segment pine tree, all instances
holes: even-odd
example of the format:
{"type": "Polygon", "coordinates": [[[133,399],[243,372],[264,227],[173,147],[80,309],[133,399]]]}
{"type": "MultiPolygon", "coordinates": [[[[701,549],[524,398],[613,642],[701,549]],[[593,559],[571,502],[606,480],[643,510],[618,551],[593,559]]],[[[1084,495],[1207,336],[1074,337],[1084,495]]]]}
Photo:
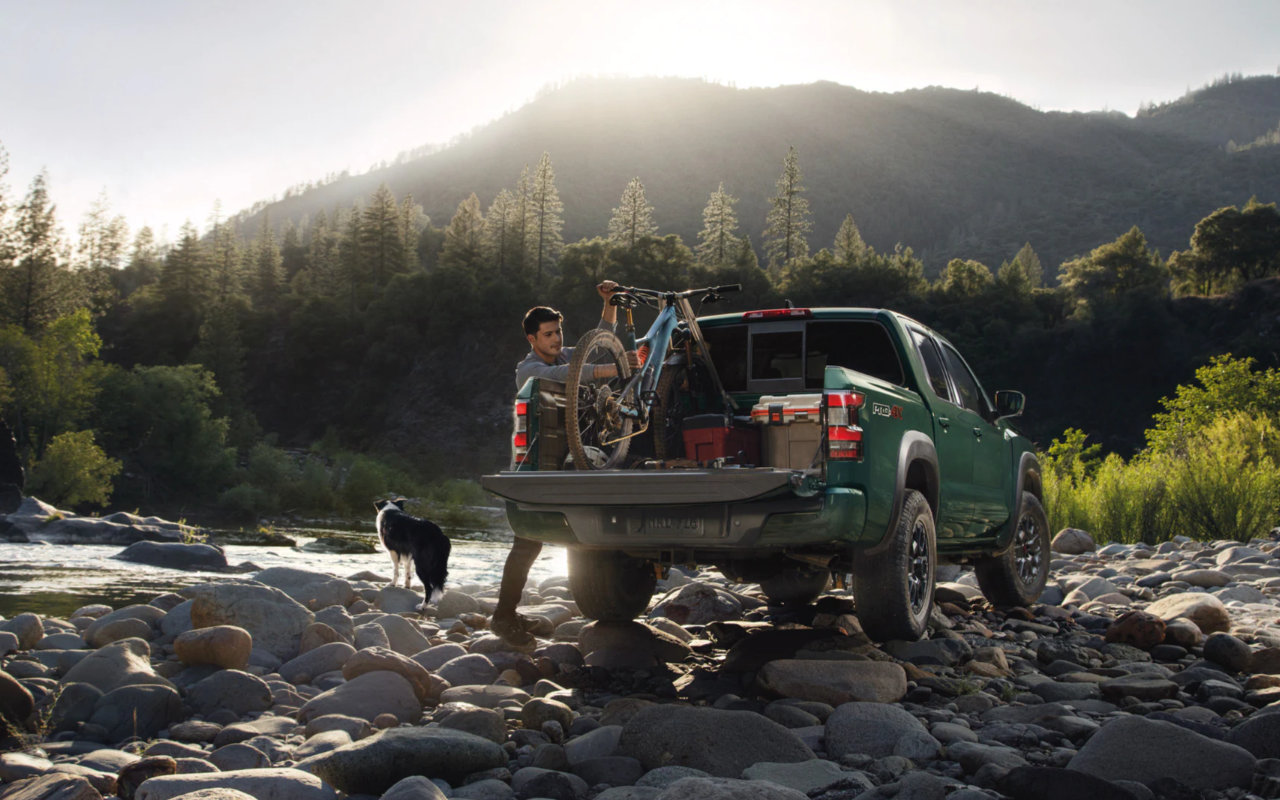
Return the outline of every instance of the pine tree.
{"type": "Polygon", "coordinates": [[[1035,288],[1042,285],[1043,275],[1043,269],[1040,259],[1028,241],[1022,247],[1011,261],[1002,264],[997,275],[1000,282],[1010,286],[1024,286],[1028,288],[1035,288]]]}
{"type": "Polygon", "coordinates": [[[340,279],[341,295],[345,295],[348,313],[353,316],[362,309],[372,296],[372,288],[368,279],[364,265],[362,242],[363,236],[363,215],[362,210],[357,203],[346,215],[344,220],[340,219],[337,227],[344,232],[339,240],[338,253],[338,275],[340,279]]]}
{"type": "Polygon", "coordinates": [[[187,221],[180,230],[178,243],[166,257],[159,276],[159,287],[165,303],[175,315],[193,315],[206,299],[209,291],[209,264],[203,244],[192,222],[187,221]]]}
{"type": "Polygon", "coordinates": [[[135,235],[130,251],[129,262],[122,270],[111,277],[120,297],[127,297],[143,287],[153,284],[158,280],[160,269],[160,255],[153,231],[149,226],[144,226],[135,235]]]}
{"type": "Polygon", "coordinates": [[[418,251],[418,243],[420,234],[430,223],[429,217],[424,213],[422,207],[414,201],[412,195],[406,194],[400,205],[400,230],[404,263],[404,271],[411,272],[418,270],[422,266],[418,251]]]}
{"type": "Polygon", "coordinates": [[[405,267],[404,239],[402,233],[401,210],[390,188],[384,183],[376,190],[362,216],[360,239],[361,254],[368,277],[374,288],[379,289],[387,284],[393,274],[404,271],[405,267]]]}
{"type": "Polygon", "coordinates": [[[242,294],[243,288],[243,255],[239,240],[230,221],[216,222],[210,237],[210,274],[211,294],[216,302],[225,302],[242,294]]]}
{"type": "Polygon", "coordinates": [[[516,262],[515,255],[521,247],[520,234],[522,227],[518,218],[519,213],[519,203],[514,193],[507,189],[502,189],[495,198],[485,216],[483,247],[484,257],[500,277],[512,274],[516,262]]]}
{"type": "Polygon", "coordinates": [[[4,147],[0,144],[0,270],[6,270],[12,265],[14,246],[14,232],[9,219],[9,188],[6,181],[9,170],[9,156],[4,147]]]}
{"type": "Polygon", "coordinates": [[[127,245],[128,229],[125,219],[120,215],[112,217],[110,213],[110,205],[104,189],[92,204],[79,228],[79,236],[77,265],[80,269],[95,273],[118,269],[121,265],[127,245]]]}
{"type": "Polygon", "coordinates": [[[659,228],[653,218],[654,207],[647,202],[644,192],[644,187],[639,178],[635,177],[629,181],[621,196],[620,206],[613,209],[612,216],[608,225],[608,241],[630,249],[634,248],[638,240],[646,236],[654,236],[659,228]]]}
{"type": "Polygon", "coordinates": [[[767,216],[765,232],[765,248],[768,258],[770,271],[776,276],[794,260],[808,255],[808,245],[806,237],[812,227],[808,201],[803,195],[802,175],[798,165],[798,157],[794,147],[790,147],[784,162],[784,169],[776,184],[777,194],[769,200],[771,208],[767,216]]]}
{"type": "Polygon", "coordinates": [[[5,304],[5,321],[16,324],[29,333],[40,329],[78,305],[77,290],[66,267],[65,246],[56,219],[56,207],[49,198],[47,174],[42,171],[33,180],[26,199],[17,209],[14,229],[12,266],[7,268],[4,275],[2,300],[5,304]]]}
{"type": "Polygon", "coordinates": [[[441,255],[441,267],[472,271],[481,268],[483,264],[483,235],[485,222],[481,213],[478,196],[473,192],[459,204],[454,215],[445,231],[445,239],[441,255]]]}
{"type": "Polygon", "coordinates": [[[733,259],[739,245],[739,239],[737,235],[738,221],[733,209],[737,199],[726,193],[721,181],[716,191],[710,195],[708,203],[703,212],[704,227],[699,234],[699,242],[696,251],[700,263],[707,266],[717,266],[727,263],[733,259]]]}
{"type": "Polygon", "coordinates": [[[274,310],[279,302],[283,288],[283,262],[281,253],[266,213],[264,212],[260,230],[251,247],[253,290],[252,297],[255,307],[265,310],[274,310]]]}
{"type": "Polygon", "coordinates": [[[561,215],[564,208],[554,184],[554,174],[549,153],[543,152],[533,174],[529,197],[529,211],[526,235],[531,264],[535,271],[535,282],[541,284],[544,271],[550,274],[563,248],[563,239],[561,233],[564,224],[561,215]]]}
{"type": "Polygon", "coordinates": [[[836,235],[833,246],[833,251],[837,262],[846,266],[853,266],[859,263],[867,253],[868,249],[853,218],[852,214],[848,214],[842,223],[836,235]]]}
{"type": "Polygon", "coordinates": [[[515,194],[516,209],[513,214],[513,227],[512,236],[516,246],[512,254],[512,263],[513,271],[517,274],[523,274],[530,263],[529,252],[529,224],[531,188],[527,163],[522,169],[517,182],[515,194]]]}

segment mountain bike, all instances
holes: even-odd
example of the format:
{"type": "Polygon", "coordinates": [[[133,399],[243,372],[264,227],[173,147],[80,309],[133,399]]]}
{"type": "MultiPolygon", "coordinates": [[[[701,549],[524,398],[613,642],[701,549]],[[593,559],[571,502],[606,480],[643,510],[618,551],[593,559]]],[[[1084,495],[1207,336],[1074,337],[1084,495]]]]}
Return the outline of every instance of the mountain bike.
{"type": "Polygon", "coordinates": [[[660,461],[677,456],[679,443],[673,435],[679,428],[678,409],[672,400],[694,363],[706,371],[727,413],[737,407],[721,383],[691,304],[691,298],[700,296],[703,304],[719,301],[721,294],[741,290],[741,283],[680,291],[669,291],[627,287],[616,288],[609,301],[624,311],[626,323],[624,340],[608,329],[592,329],[578,340],[571,358],[566,387],[566,436],[575,469],[611,469],[624,464],[632,439],[653,429],[655,455],[660,461]],[[660,311],[644,337],[636,340],[632,310],[642,303],[660,311]],[[667,358],[674,341],[677,350],[687,350],[688,359],[667,358]],[[633,374],[627,352],[635,351],[640,362],[633,374]]]}

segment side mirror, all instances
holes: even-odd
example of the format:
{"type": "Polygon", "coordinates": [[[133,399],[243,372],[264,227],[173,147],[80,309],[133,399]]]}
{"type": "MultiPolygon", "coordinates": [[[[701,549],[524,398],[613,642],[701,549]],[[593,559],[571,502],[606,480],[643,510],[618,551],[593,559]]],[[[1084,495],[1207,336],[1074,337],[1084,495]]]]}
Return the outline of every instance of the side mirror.
{"type": "Polygon", "coordinates": [[[997,418],[1015,417],[1022,414],[1025,404],[1025,396],[1022,392],[1010,390],[1000,390],[995,393],[995,405],[997,418]]]}

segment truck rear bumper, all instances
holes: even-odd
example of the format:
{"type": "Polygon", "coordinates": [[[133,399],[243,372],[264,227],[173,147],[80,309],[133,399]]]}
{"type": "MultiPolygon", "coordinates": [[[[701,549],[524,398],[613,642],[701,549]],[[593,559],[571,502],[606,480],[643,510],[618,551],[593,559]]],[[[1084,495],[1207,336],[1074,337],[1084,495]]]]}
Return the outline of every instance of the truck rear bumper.
{"type": "Polygon", "coordinates": [[[509,473],[481,478],[483,487],[507,499],[508,519],[517,535],[551,543],[620,550],[636,554],[665,550],[730,553],[753,549],[774,551],[800,545],[855,542],[865,523],[866,503],[861,490],[833,489],[802,497],[790,491],[790,470],[708,470],[659,472],[607,471],[595,473],[509,473]]]}

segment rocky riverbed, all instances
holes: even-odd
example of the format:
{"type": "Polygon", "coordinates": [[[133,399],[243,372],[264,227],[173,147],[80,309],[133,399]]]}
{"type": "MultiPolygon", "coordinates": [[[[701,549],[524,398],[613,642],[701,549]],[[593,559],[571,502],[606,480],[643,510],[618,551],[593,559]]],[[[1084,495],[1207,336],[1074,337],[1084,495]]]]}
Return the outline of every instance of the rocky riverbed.
{"type": "Polygon", "coordinates": [[[226,577],[124,608],[84,606],[64,619],[28,613],[0,622],[0,712],[7,720],[0,763],[0,799],[94,800],[114,796],[144,800],[308,800],[312,798],[641,800],[686,798],[976,800],[984,798],[1235,798],[1280,796],[1280,555],[1276,542],[1169,542],[1156,547],[1111,545],[1097,549],[1084,533],[1056,536],[1050,586],[1032,609],[994,609],[981,597],[970,572],[952,571],[938,588],[928,639],[871,644],[862,633],[849,593],[834,590],[806,609],[769,608],[755,586],[727,583],[718,573],[671,570],[643,621],[607,624],[581,619],[562,576],[528,588],[522,612],[538,619],[538,648],[515,652],[486,631],[497,587],[456,584],[423,616],[412,610],[421,598],[370,572],[342,576],[281,567],[226,577]]]}

